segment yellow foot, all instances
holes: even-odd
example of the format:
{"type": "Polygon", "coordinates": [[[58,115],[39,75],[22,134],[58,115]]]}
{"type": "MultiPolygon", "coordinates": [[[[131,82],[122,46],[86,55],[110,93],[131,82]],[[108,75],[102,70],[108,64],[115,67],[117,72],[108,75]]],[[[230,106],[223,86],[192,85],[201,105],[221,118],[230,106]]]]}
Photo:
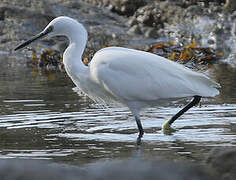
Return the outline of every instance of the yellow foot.
{"type": "Polygon", "coordinates": [[[178,131],[176,129],[172,128],[170,124],[169,125],[169,120],[165,122],[162,126],[162,130],[165,135],[171,135],[172,133],[178,131]]]}

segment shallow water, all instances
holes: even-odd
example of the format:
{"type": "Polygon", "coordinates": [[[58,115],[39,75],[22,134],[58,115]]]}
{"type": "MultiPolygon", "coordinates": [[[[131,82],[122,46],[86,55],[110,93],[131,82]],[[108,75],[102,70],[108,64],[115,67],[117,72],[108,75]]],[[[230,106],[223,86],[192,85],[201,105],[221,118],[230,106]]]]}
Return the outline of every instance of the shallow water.
{"type": "Polygon", "coordinates": [[[146,158],[161,157],[173,159],[185,159],[193,161],[202,161],[210,150],[215,147],[230,146],[236,146],[236,69],[226,65],[219,65],[212,74],[216,80],[222,84],[221,95],[213,99],[204,99],[202,102],[202,107],[194,107],[173,124],[179,130],[171,135],[164,135],[161,131],[161,127],[162,123],[178,111],[190,99],[184,99],[171,103],[167,106],[160,106],[156,108],[151,108],[142,113],[141,119],[146,133],[143,138],[141,149],[137,149],[136,145],[137,129],[134,119],[127,108],[121,108],[113,107],[105,108],[97,105],[83,95],[79,95],[72,90],[74,86],[66,74],[58,71],[52,72],[40,71],[31,67],[26,66],[24,58],[19,58],[3,52],[0,52],[0,140],[0,158],[49,159],[66,162],[73,164],[82,164],[92,162],[103,159],[122,158],[141,156],[146,158]]]}

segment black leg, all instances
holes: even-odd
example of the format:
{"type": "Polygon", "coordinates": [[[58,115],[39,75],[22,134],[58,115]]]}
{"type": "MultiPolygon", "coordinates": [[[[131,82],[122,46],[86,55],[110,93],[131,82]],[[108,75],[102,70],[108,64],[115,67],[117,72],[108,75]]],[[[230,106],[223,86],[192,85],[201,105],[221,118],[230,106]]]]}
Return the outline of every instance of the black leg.
{"type": "Polygon", "coordinates": [[[192,107],[199,103],[201,99],[201,96],[194,96],[194,99],[182,109],[169,120],[169,123],[170,125],[178,118],[188,110],[192,107]]]}
{"type": "Polygon", "coordinates": [[[141,138],[142,137],[144,133],[142,125],[139,117],[137,116],[135,116],[135,118],[139,131],[138,139],[139,138],[141,138]]]}
{"type": "Polygon", "coordinates": [[[194,96],[194,99],[182,109],[169,120],[164,123],[162,127],[163,130],[165,134],[169,134],[172,130],[173,133],[175,131],[172,127],[171,129],[171,124],[178,118],[188,110],[192,107],[200,102],[201,98],[201,96],[194,96]]]}

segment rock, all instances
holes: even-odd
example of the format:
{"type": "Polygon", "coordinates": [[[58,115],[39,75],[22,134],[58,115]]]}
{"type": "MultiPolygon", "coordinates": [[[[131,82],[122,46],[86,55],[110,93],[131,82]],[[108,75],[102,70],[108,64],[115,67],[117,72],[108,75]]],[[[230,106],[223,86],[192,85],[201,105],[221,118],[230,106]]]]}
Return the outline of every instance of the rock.
{"type": "MultiPolygon", "coordinates": [[[[48,22],[54,18],[55,17],[51,14],[43,14],[39,11],[37,10],[33,10],[23,7],[14,6],[14,5],[1,4],[0,7],[0,13],[1,11],[4,15],[3,20],[4,25],[1,31],[1,37],[0,35],[1,44],[4,48],[8,47],[3,44],[10,42],[3,39],[10,39],[12,42],[21,39],[25,39],[27,35],[32,34],[30,35],[34,34],[39,31],[48,24],[48,22]]],[[[12,46],[15,43],[11,43],[12,46]]]]}
{"type": "Polygon", "coordinates": [[[226,2],[224,6],[225,10],[225,12],[231,13],[232,12],[236,11],[236,1],[234,0],[226,0],[226,2]]]}
{"type": "Polygon", "coordinates": [[[139,25],[135,25],[131,27],[128,31],[129,34],[134,34],[132,33],[137,34],[142,34],[142,32],[139,25]]]}
{"type": "Polygon", "coordinates": [[[158,30],[154,28],[148,28],[145,33],[145,36],[149,38],[158,38],[159,37],[158,32],[158,30]]]}
{"type": "MultiPolygon", "coordinates": [[[[220,5],[221,4],[225,2],[225,0],[202,0],[204,1],[200,1],[207,7],[208,7],[210,3],[215,3],[220,5]]],[[[183,3],[187,4],[188,6],[191,5],[195,4],[195,6],[198,2],[199,4],[199,0],[183,0],[183,3]]]]}
{"type": "Polygon", "coordinates": [[[203,7],[199,5],[191,5],[193,6],[189,6],[186,10],[186,16],[194,16],[198,15],[198,16],[202,14],[203,11],[203,7]]]}
{"type": "Polygon", "coordinates": [[[87,172],[79,168],[72,166],[64,165],[62,164],[46,163],[42,161],[38,161],[16,160],[12,160],[8,161],[4,160],[0,160],[0,175],[2,180],[55,180],[59,180],[66,179],[73,180],[80,179],[75,177],[83,177],[84,174],[87,172]]]}
{"type": "Polygon", "coordinates": [[[30,10],[39,12],[43,14],[47,14],[50,15],[52,14],[51,5],[52,2],[56,0],[46,1],[48,0],[34,0],[36,1],[28,0],[4,0],[3,4],[6,5],[16,7],[20,7],[30,10]]]}
{"type": "Polygon", "coordinates": [[[211,151],[207,160],[207,162],[215,171],[216,172],[219,179],[230,180],[235,180],[236,178],[236,148],[216,148],[211,151]]]}
{"type": "Polygon", "coordinates": [[[146,4],[146,1],[144,0],[110,0],[82,0],[85,1],[87,3],[89,3],[100,6],[107,7],[113,12],[117,13],[121,15],[124,15],[129,16],[133,15],[136,10],[140,7],[146,4]]]}
{"type": "Polygon", "coordinates": [[[158,23],[162,23],[160,19],[161,19],[161,12],[158,8],[158,7],[153,4],[149,4],[149,5],[139,8],[136,12],[135,15],[134,15],[137,20],[140,24],[143,24],[151,27],[155,27],[158,23]]]}
{"type": "Polygon", "coordinates": [[[135,17],[131,17],[127,23],[127,25],[131,27],[132,26],[139,24],[138,23],[137,19],[135,17]]]}
{"type": "Polygon", "coordinates": [[[100,179],[107,180],[135,180],[157,180],[191,180],[213,180],[212,176],[205,170],[201,166],[181,162],[177,163],[170,161],[157,160],[150,161],[138,159],[130,159],[128,160],[118,160],[102,161],[80,167],[57,163],[47,162],[32,160],[0,160],[0,174],[1,180],[43,180],[63,180],[67,179],[72,180],[76,180],[80,179],[87,180],[96,180],[100,179]]]}
{"type": "Polygon", "coordinates": [[[236,19],[233,23],[231,32],[233,36],[236,36],[236,19]]]}
{"type": "MultiPolygon", "coordinates": [[[[90,48],[101,49],[105,44],[120,45],[126,45],[130,47],[138,46],[132,44],[132,40],[137,38],[136,35],[139,35],[138,39],[153,38],[153,42],[160,34],[162,38],[173,38],[185,44],[189,44],[193,39],[199,42],[203,39],[207,40],[204,34],[210,34],[214,36],[220,37],[224,35],[222,39],[228,39],[227,34],[235,34],[235,29],[233,23],[233,13],[231,19],[222,14],[224,8],[220,4],[225,0],[209,0],[203,2],[209,2],[207,8],[196,0],[171,1],[149,0],[81,0],[45,0],[41,1],[25,0],[5,0],[0,5],[0,48],[7,49],[26,39],[43,29],[48,22],[55,17],[63,14],[74,18],[83,23],[89,32],[89,41],[87,47],[90,48]],[[216,20],[220,27],[203,29],[199,20],[202,17],[209,17],[209,20],[216,20]],[[98,7],[103,7],[110,8],[114,13],[106,9],[98,7]],[[115,39],[113,34],[116,34],[115,39]],[[124,16],[116,15],[119,14],[124,16]]],[[[226,46],[216,40],[215,44],[222,44],[223,48],[226,46]]],[[[142,40],[143,44],[139,43],[139,47],[146,46],[142,40]]]]}
{"type": "MultiPolygon", "coordinates": [[[[163,28],[165,23],[171,24],[179,22],[179,18],[183,12],[182,8],[178,6],[173,3],[167,2],[151,1],[147,1],[149,2],[147,5],[143,6],[138,9],[137,10],[132,17],[132,21],[130,22],[134,22],[139,24],[143,26],[152,27],[156,29],[158,32],[158,30],[163,28]]],[[[158,34],[154,34],[155,30],[150,29],[145,36],[148,37],[152,37],[156,38],[158,34]]],[[[129,23],[128,25],[132,26],[133,23],[129,23]]]]}
{"type": "MultiPolygon", "coordinates": [[[[58,0],[54,0],[42,1],[46,5],[44,6],[37,1],[20,0],[4,0],[4,2],[0,4],[0,48],[3,50],[9,50],[14,49],[14,47],[22,41],[27,39],[39,32],[54,18],[63,14],[74,18],[78,20],[85,25],[90,35],[89,36],[88,48],[94,48],[93,44],[96,44],[96,49],[100,49],[102,47],[106,44],[118,44],[122,45],[122,41],[128,41],[126,40],[133,37],[127,34],[128,27],[127,29],[124,23],[128,21],[122,17],[112,13],[107,10],[100,9],[94,6],[83,3],[82,0],[78,1],[72,0],[73,1],[61,0],[58,4],[58,0]],[[118,38],[114,38],[114,33],[116,37],[119,37],[119,43],[118,38]]],[[[47,43],[43,43],[47,41],[41,40],[37,43],[43,47],[49,47],[47,43]]],[[[54,45],[59,41],[55,41],[54,45]]],[[[34,46],[33,44],[30,46],[34,46]]]]}
{"type": "Polygon", "coordinates": [[[215,40],[213,39],[208,39],[207,43],[208,41],[208,44],[213,45],[211,44],[215,44],[215,40]]]}

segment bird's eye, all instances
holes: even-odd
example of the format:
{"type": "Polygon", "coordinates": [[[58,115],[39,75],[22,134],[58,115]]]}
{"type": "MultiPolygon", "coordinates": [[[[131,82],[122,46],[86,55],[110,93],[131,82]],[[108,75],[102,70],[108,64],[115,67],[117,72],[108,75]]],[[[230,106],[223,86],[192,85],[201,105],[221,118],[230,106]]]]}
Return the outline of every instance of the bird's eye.
{"type": "Polygon", "coordinates": [[[49,26],[48,31],[52,32],[54,28],[53,26],[49,26]]]}
{"type": "Polygon", "coordinates": [[[49,26],[47,29],[46,28],[44,32],[43,32],[45,35],[53,31],[54,27],[53,26],[49,26]]]}

